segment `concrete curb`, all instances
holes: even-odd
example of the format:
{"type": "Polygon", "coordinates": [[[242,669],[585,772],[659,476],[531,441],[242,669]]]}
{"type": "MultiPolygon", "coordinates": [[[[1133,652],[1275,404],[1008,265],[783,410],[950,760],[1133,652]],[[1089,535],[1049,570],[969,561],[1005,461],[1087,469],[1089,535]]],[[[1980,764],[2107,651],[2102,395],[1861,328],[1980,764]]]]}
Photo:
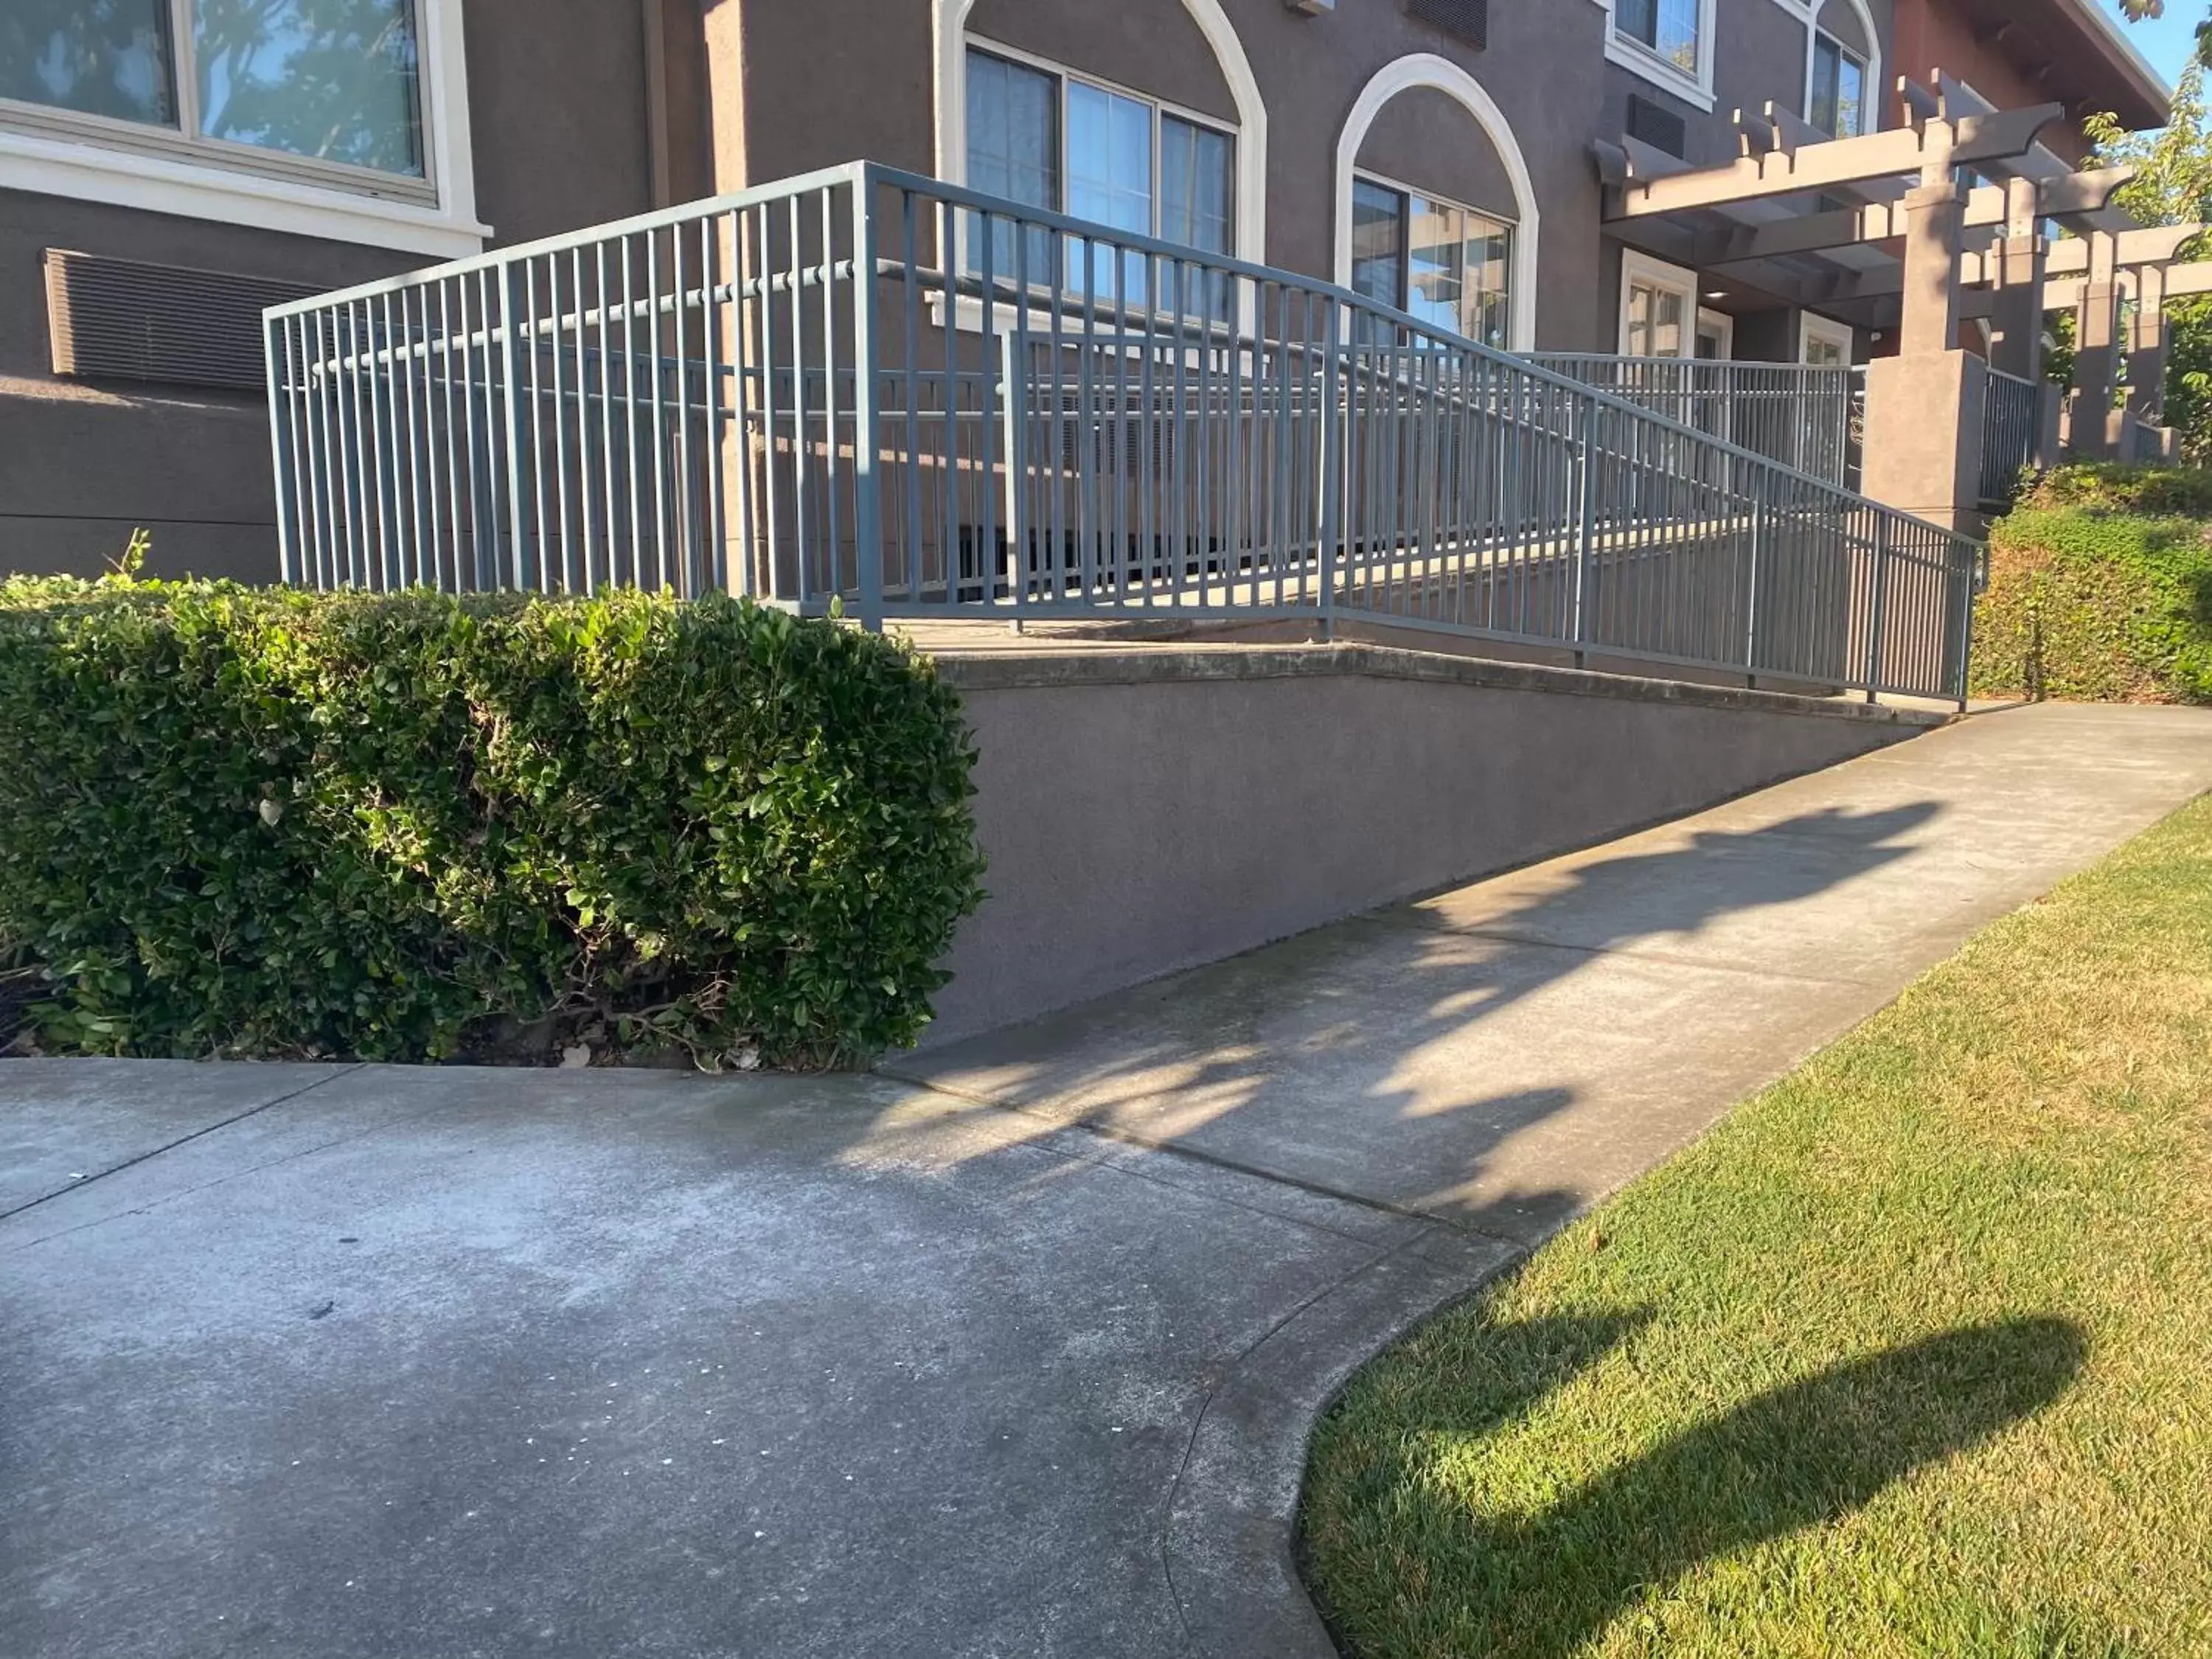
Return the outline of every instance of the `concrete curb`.
{"type": "Polygon", "coordinates": [[[1170,1586],[1194,1650],[1212,1659],[1338,1659],[1338,1651],[1304,1586],[1295,1557],[1297,1520],[1310,1440],[1321,1416],[1357,1370],[1383,1348],[1526,1258],[1526,1249],[1506,1240],[1437,1225],[1333,1286],[1272,1331],[1237,1361],[1207,1401],[1170,1498],[1164,1550],[1170,1586]]]}
{"type": "Polygon", "coordinates": [[[1700,684],[1357,643],[1301,646],[1221,645],[1115,649],[1109,646],[941,653],[935,659],[945,680],[963,692],[1210,681],[1239,681],[1349,676],[1425,682],[1723,709],[1789,714],[1930,730],[1956,718],[1948,713],[1791,693],[1700,684]]]}

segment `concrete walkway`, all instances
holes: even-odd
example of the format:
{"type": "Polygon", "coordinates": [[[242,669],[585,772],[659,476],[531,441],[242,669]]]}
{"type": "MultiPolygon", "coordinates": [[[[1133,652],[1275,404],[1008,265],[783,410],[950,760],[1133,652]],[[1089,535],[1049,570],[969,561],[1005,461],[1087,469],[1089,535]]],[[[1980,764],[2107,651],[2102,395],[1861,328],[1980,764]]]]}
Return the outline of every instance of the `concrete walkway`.
{"type": "Polygon", "coordinates": [[[1316,934],[867,1077],[806,1079],[23,1061],[0,1071],[0,1629],[11,1652],[88,1655],[1326,1655],[1328,1646],[1291,1575],[1288,1532],[1305,1433],[1330,1391],[1379,1342],[1512,1261],[1573,1212],[1685,1143],[1740,1097],[1869,1012],[1970,933],[2212,785],[2212,713],[2046,708],[1993,714],[1646,835],[1316,934]]]}

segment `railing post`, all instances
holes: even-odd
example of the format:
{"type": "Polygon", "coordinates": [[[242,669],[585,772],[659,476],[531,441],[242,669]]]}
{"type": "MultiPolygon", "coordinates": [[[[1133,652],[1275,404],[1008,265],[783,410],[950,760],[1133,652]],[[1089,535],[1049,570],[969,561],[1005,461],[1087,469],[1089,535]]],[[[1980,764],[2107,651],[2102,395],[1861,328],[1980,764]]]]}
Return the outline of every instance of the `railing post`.
{"type": "MultiPolygon", "coordinates": [[[[1006,539],[1006,578],[1014,610],[1013,630],[1018,634],[1024,628],[1028,571],[1021,522],[1022,476],[1025,465],[1026,385],[1018,380],[1017,334],[1011,331],[999,337],[1005,474],[1003,489],[1004,523],[1006,539]]],[[[1025,301],[1017,300],[1017,316],[1020,316],[1025,301]]],[[[987,291],[985,305],[994,303],[987,291]]]]}
{"type": "Polygon", "coordinates": [[[1864,691],[1865,702],[1876,702],[1882,665],[1888,556],[1888,521],[1887,514],[1877,514],[1875,523],[1875,556],[1869,619],[1869,634],[1864,691]]]}
{"type": "Polygon", "coordinates": [[[1343,307],[1333,300],[1326,303],[1325,356],[1320,391],[1322,428],[1322,483],[1318,550],[1319,601],[1324,640],[1334,642],[1334,593],[1338,568],[1338,546],[1342,507],[1342,471],[1346,446],[1342,424],[1349,417],[1341,392],[1340,356],[1343,307]]]}
{"type": "MultiPolygon", "coordinates": [[[[516,591],[527,592],[532,585],[527,568],[530,526],[527,521],[522,442],[520,326],[517,317],[521,307],[521,264],[511,260],[502,270],[500,288],[502,332],[502,409],[512,574],[516,591]]],[[[656,341],[656,369],[658,373],[658,345],[656,341]]]]}
{"type": "Polygon", "coordinates": [[[1965,713],[1969,704],[1969,680],[1973,621],[1979,560],[1971,546],[1953,539],[1952,550],[1954,565],[1962,546],[1966,548],[1964,568],[1955,577],[1960,597],[1956,634],[1959,644],[1954,668],[1957,706],[1961,714],[1965,713]]]}
{"type": "Polygon", "coordinates": [[[296,499],[292,490],[293,447],[291,428],[295,408],[292,395],[289,325],[264,315],[263,326],[280,556],[280,578],[285,585],[298,585],[300,571],[296,499]],[[280,374],[280,352],[284,368],[280,374]]]}
{"type": "MultiPolygon", "coordinates": [[[[877,244],[872,169],[865,166],[856,169],[852,182],[853,295],[854,398],[854,517],[855,560],[860,626],[866,631],[880,633],[884,623],[883,528],[878,423],[879,389],[876,356],[877,312],[877,244]]],[[[825,248],[825,262],[835,264],[825,248]]]]}
{"type": "Polygon", "coordinates": [[[1759,617],[1759,587],[1767,528],[1771,474],[1764,468],[1753,471],[1748,572],[1746,594],[1745,669],[1747,685],[1755,690],[1758,678],[1758,630],[1759,617]]]}
{"type": "Polygon", "coordinates": [[[1575,566],[1572,639],[1576,667],[1587,667],[1595,501],[1592,481],[1592,447],[1596,428],[1606,406],[1590,399],[1585,405],[1571,471],[1576,515],[1575,566]]]}

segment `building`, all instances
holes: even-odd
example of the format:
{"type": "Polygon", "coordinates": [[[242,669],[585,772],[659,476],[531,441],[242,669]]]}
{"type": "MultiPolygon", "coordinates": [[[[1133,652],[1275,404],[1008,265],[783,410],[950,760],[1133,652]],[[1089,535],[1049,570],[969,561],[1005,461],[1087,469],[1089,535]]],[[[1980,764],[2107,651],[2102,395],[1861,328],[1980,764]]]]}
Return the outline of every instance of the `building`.
{"type": "Polygon", "coordinates": [[[1623,184],[1728,167],[1757,138],[1778,150],[1908,123],[1899,74],[2000,106],[2058,101],[2066,120],[2043,137],[2064,163],[2079,159],[2081,118],[2102,108],[2139,127],[2163,119],[2166,90],[2090,0],[1129,0],[1109,7],[1051,0],[18,0],[0,20],[0,564],[96,569],[138,525],[153,531],[155,569],[269,577],[276,566],[258,314],[265,304],[864,157],[1079,217],[1336,283],[1427,321],[1511,351],[1842,365],[1894,351],[1905,289],[1895,237],[1766,253],[1759,230],[1800,210],[1785,202],[1623,216],[1623,184]]]}

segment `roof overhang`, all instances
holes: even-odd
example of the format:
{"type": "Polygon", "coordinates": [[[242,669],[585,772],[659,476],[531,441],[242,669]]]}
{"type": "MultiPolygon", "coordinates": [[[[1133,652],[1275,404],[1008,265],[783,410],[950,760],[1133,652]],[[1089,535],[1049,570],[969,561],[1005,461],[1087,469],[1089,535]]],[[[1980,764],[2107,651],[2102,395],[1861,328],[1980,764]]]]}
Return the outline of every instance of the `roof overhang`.
{"type": "Polygon", "coordinates": [[[1981,42],[2035,68],[2043,77],[2040,95],[2062,97],[2074,112],[2111,111],[2127,129],[2140,131],[2163,126],[2169,118],[2172,90],[2125,33],[2127,27],[2106,13],[2097,0],[1949,0],[1981,42]]]}

